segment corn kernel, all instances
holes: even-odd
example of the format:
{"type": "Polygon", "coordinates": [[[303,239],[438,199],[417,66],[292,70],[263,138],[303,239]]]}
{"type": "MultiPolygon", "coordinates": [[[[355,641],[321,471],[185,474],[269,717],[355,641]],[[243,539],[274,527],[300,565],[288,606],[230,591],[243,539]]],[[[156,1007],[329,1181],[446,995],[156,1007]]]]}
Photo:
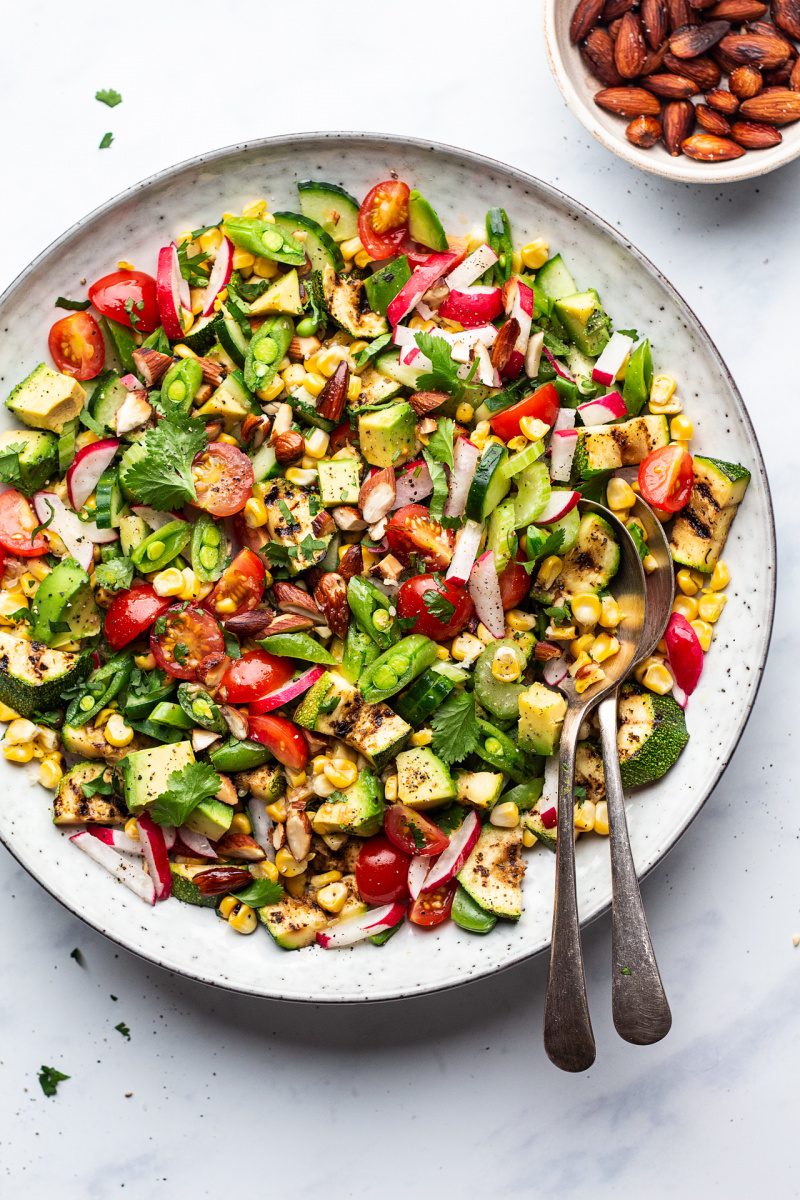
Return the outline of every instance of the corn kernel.
{"type": "Polygon", "coordinates": [[[363,250],[355,255],[355,262],[356,266],[362,269],[366,268],[373,260],[367,251],[363,250]]]}
{"type": "Polygon", "coordinates": [[[246,503],[244,507],[244,516],[246,525],[250,528],[259,528],[266,524],[268,519],[268,513],[263,501],[255,497],[251,497],[246,503]]]}
{"type": "Polygon", "coordinates": [[[355,763],[342,759],[337,758],[326,762],[324,773],[325,777],[333,784],[336,789],[346,789],[356,782],[358,771],[355,763]]]}
{"type": "Polygon", "coordinates": [[[536,418],[530,416],[526,416],[521,418],[519,423],[521,432],[529,441],[534,442],[544,437],[551,427],[548,424],[536,418]]]}
{"type": "Polygon", "coordinates": [[[28,572],[34,576],[39,582],[43,581],[52,570],[41,558],[33,558],[28,561],[28,572]]]}
{"type": "Polygon", "coordinates": [[[575,639],[570,644],[569,649],[574,658],[579,658],[581,654],[589,653],[596,639],[592,633],[586,633],[575,639]]]}
{"type": "Polygon", "coordinates": [[[230,829],[235,832],[247,835],[252,834],[252,825],[246,813],[242,812],[238,812],[233,815],[231,822],[230,829]]]}
{"type": "Polygon", "coordinates": [[[279,872],[274,862],[267,859],[260,862],[251,863],[249,869],[254,878],[269,879],[273,882],[278,882],[280,877],[279,872]]]}
{"type": "Polygon", "coordinates": [[[385,782],[384,786],[385,798],[386,802],[393,802],[397,800],[398,796],[398,776],[395,774],[390,776],[385,782]]]}
{"type": "Polygon", "coordinates": [[[698,606],[698,614],[701,619],[709,624],[713,624],[718,620],[727,601],[727,597],[721,593],[715,592],[703,594],[698,606]]]}
{"type": "Polygon", "coordinates": [[[663,403],[669,401],[675,392],[677,385],[675,379],[666,373],[659,373],[653,379],[650,391],[650,402],[663,403]]]}
{"type": "Polygon", "coordinates": [[[233,268],[238,271],[247,270],[251,269],[255,262],[255,256],[246,251],[235,247],[232,260],[233,268]]]}
{"type": "Polygon", "coordinates": [[[262,402],[272,402],[280,396],[284,389],[283,379],[278,374],[266,388],[258,389],[256,394],[262,402]]]}
{"type": "Polygon", "coordinates": [[[536,622],[536,617],[532,614],[524,612],[518,609],[510,609],[505,614],[505,619],[506,623],[513,631],[520,632],[528,632],[535,628],[536,622]]]}
{"type": "Polygon", "coordinates": [[[141,670],[147,672],[154,670],[156,665],[155,657],[151,651],[145,654],[135,655],[134,660],[135,666],[141,670]]]}
{"type": "Polygon", "coordinates": [[[342,879],[342,872],[337,870],[331,870],[326,872],[312,876],[309,880],[309,885],[315,889],[321,889],[331,883],[337,882],[342,879]]]}
{"type": "Polygon", "coordinates": [[[543,239],[539,238],[532,241],[521,247],[520,254],[523,265],[527,268],[533,270],[537,270],[545,264],[549,255],[549,244],[543,239]]]}
{"type": "Polygon", "coordinates": [[[616,512],[623,509],[629,509],[634,504],[636,496],[629,484],[623,479],[616,477],[612,477],[607,486],[607,502],[610,509],[616,512]]]}
{"type": "Polygon", "coordinates": [[[606,633],[602,633],[594,639],[588,652],[593,661],[598,662],[602,662],[614,656],[620,650],[620,644],[617,638],[610,634],[606,633]]]}
{"type": "Polygon", "coordinates": [[[519,823],[519,810],[516,804],[512,802],[506,802],[495,805],[490,814],[489,820],[491,824],[497,827],[508,828],[515,828],[519,823]]]}
{"type": "Polygon", "coordinates": [[[284,886],[288,894],[300,900],[305,894],[307,882],[307,876],[305,872],[301,872],[299,875],[287,877],[283,880],[284,886]]]}
{"type": "Polygon", "coordinates": [[[227,597],[216,602],[215,607],[216,612],[221,615],[229,615],[236,611],[238,606],[236,600],[231,597],[227,597]]]}
{"type": "Polygon", "coordinates": [[[271,804],[265,806],[266,812],[274,822],[284,822],[288,814],[288,804],[284,795],[271,804]]]}
{"type": "Polygon", "coordinates": [[[9,761],[19,763],[25,763],[30,762],[34,755],[34,747],[32,743],[9,745],[3,744],[3,753],[5,758],[9,761]]]}
{"type": "Polygon", "coordinates": [[[646,688],[660,695],[668,693],[673,687],[673,677],[664,663],[654,663],[648,667],[643,676],[642,682],[646,688]]]}
{"type": "Polygon", "coordinates": [[[290,390],[302,386],[307,376],[307,372],[305,366],[299,363],[294,363],[282,372],[282,378],[286,386],[290,390]]]}
{"type": "Polygon", "coordinates": [[[586,832],[591,831],[594,827],[596,812],[596,808],[595,803],[589,800],[585,800],[581,803],[575,805],[574,812],[574,826],[577,831],[582,832],[586,832]]]}
{"type": "Polygon", "coordinates": [[[134,265],[126,260],[119,260],[117,266],[119,271],[130,271],[134,270],[134,265]]]}
{"type": "Polygon", "coordinates": [[[511,438],[507,443],[507,448],[512,451],[516,452],[524,449],[530,444],[526,437],[520,435],[511,438]]]}
{"type": "Polygon", "coordinates": [[[278,274],[278,267],[276,263],[269,259],[261,257],[256,257],[253,266],[253,271],[258,277],[267,279],[272,278],[278,274]]]}
{"type": "Polygon", "coordinates": [[[311,372],[306,375],[303,386],[312,395],[316,397],[320,394],[325,386],[327,381],[324,376],[315,372],[311,372]]]}
{"type": "Polygon", "coordinates": [[[317,354],[317,365],[316,370],[321,374],[327,377],[331,377],[337,369],[341,361],[340,355],[331,347],[317,354]]]}
{"type": "Polygon", "coordinates": [[[305,439],[304,443],[306,454],[313,460],[311,466],[316,469],[317,461],[324,458],[328,450],[330,443],[330,435],[323,430],[317,428],[305,439]]]}
{"type": "Polygon", "coordinates": [[[115,711],[115,706],[113,702],[109,706],[102,709],[95,718],[93,724],[94,728],[99,728],[105,726],[115,711]]]}
{"type": "Polygon", "coordinates": [[[453,658],[459,661],[470,661],[477,658],[484,648],[481,642],[474,635],[467,633],[462,633],[455,638],[451,645],[451,651],[453,658]]]}
{"type": "Polygon", "coordinates": [[[229,895],[222,898],[218,908],[219,915],[227,920],[240,903],[235,896],[229,895]]]}
{"type": "Polygon", "coordinates": [[[708,590],[712,592],[716,592],[725,588],[730,581],[730,575],[726,563],[722,560],[718,560],[714,567],[713,571],[707,585],[708,590]]]}
{"type": "Polygon", "coordinates": [[[528,829],[524,827],[522,835],[522,840],[524,848],[531,848],[535,846],[538,840],[532,832],[528,829]]]}
{"type": "Polygon", "coordinates": [[[695,580],[691,571],[684,568],[677,572],[676,580],[679,590],[686,596],[692,597],[698,592],[699,586],[695,580]]]}
{"type": "Polygon", "coordinates": [[[713,636],[713,628],[708,622],[700,620],[695,620],[690,623],[697,636],[703,651],[707,652],[710,648],[713,636]]]}
{"type": "Polygon", "coordinates": [[[259,199],[244,207],[242,211],[242,217],[249,219],[258,219],[275,220],[267,215],[267,202],[263,199],[259,199]]]}
{"type": "Polygon", "coordinates": [[[470,439],[479,449],[483,449],[491,434],[491,428],[488,421],[482,421],[477,424],[472,432],[470,439]]]}
{"type": "Polygon", "coordinates": [[[4,745],[20,745],[32,742],[36,735],[36,727],[34,723],[24,718],[18,718],[10,723],[7,728],[4,740],[4,745]]]}
{"type": "Polygon", "coordinates": [[[468,424],[472,419],[474,415],[474,409],[472,405],[466,402],[461,402],[456,409],[456,420],[462,424],[468,424]]]}
{"type": "Polygon", "coordinates": [[[215,442],[227,444],[239,448],[239,441],[232,435],[225,433],[220,433],[215,440],[215,442]]]}
{"type": "Polygon", "coordinates": [[[437,645],[436,651],[437,657],[440,661],[445,661],[449,660],[451,656],[449,651],[445,645],[437,645]]]}
{"type": "Polygon", "coordinates": [[[601,602],[596,595],[589,593],[576,595],[572,600],[571,605],[572,616],[581,626],[593,626],[598,622],[602,613],[602,607],[601,602]]]}
{"type": "Polygon", "coordinates": [[[681,441],[687,443],[693,437],[694,431],[694,426],[691,419],[683,415],[678,415],[673,418],[670,423],[670,436],[673,441],[681,441]]]}
{"type": "Polygon", "coordinates": [[[578,656],[569,668],[569,673],[574,679],[583,666],[591,665],[591,660],[588,654],[583,650],[578,656]]]}
{"type": "Polygon", "coordinates": [[[544,559],[539,569],[537,576],[537,585],[544,590],[548,590],[555,582],[559,575],[563,565],[562,558],[552,555],[544,559]]]}
{"type": "Polygon", "coordinates": [[[410,739],[411,744],[415,746],[426,746],[432,744],[432,730],[429,728],[424,728],[414,732],[410,739]]]}
{"type": "Polygon", "coordinates": [[[320,890],[316,896],[317,903],[328,912],[337,913],[341,911],[347,901],[348,893],[348,888],[343,882],[339,881],[330,884],[320,890]]]}
{"type": "Polygon", "coordinates": [[[694,597],[683,595],[676,596],[672,606],[672,613],[678,613],[686,618],[690,622],[698,617],[699,609],[698,602],[694,597]]]}
{"type": "Polygon", "coordinates": [[[605,673],[598,664],[591,662],[582,665],[579,671],[574,678],[576,693],[584,693],[588,688],[601,681],[605,678],[605,673]]]}
{"type": "Polygon", "coordinates": [[[642,565],[646,574],[650,574],[657,570],[658,564],[657,560],[653,555],[649,554],[644,558],[642,565]]]}
{"type": "Polygon", "coordinates": [[[600,835],[607,836],[609,832],[608,806],[606,801],[601,801],[595,805],[595,813],[593,831],[600,835]]]}
{"type": "Polygon", "coordinates": [[[312,759],[311,764],[314,774],[319,774],[323,773],[325,765],[328,760],[324,754],[318,754],[312,759]]]}
{"type": "Polygon", "coordinates": [[[492,660],[491,673],[494,678],[502,682],[512,682],[519,678],[522,672],[518,657],[513,648],[509,647],[499,647],[495,652],[492,660]]]}
{"type": "Polygon", "coordinates": [[[31,574],[27,572],[20,577],[18,584],[19,587],[26,598],[31,599],[35,595],[39,585],[38,580],[31,574]]]}
{"type": "Polygon", "coordinates": [[[22,719],[17,712],[8,706],[1,702],[0,703],[0,721],[12,721],[16,719],[22,719]]]}
{"type": "Polygon", "coordinates": [[[111,745],[115,747],[123,747],[130,744],[133,739],[134,733],[133,729],[125,724],[124,720],[121,714],[114,712],[105,727],[104,734],[106,741],[111,745]]]}
{"type": "Polygon", "coordinates": [[[482,622],[479,622],[475,635],[482,644],[484,646],[488,646],[497,640],[482,622]]]}
{"type": "Polygon", "coordinates": [[[170,568],[157,573],[153,581],[153,587],[157,595],[161,597],[166,597],[178,595],[182,590],[185,582],[181,571],[176,568],[170,568]]]}
{"type": "Polygon", "coordinates": [[[284,847],[276,852],[276,867],[281,875],[290,878],[298,875],[304,872],[308,864],[308,859],[305,859],[298,863],[288,848],[284,847]]]}
{"type": "Polygon", "coordinates": [[[554,625],[550,623],[545,632],[545,640],[552,641],[570,642],[576,638],[576,629],[574,625],[554,625]]]}
{"type": "Polygon", "coordinates": [[[63,777],[64,771],[64,761],[60,754],[53,754],[44,758],[40,765],[37,778],[39,783],[46,788],[52,790],[56,788],[63,777]]]}
{"type": "Polygon", "coordinates": [[[130,818],[126,823],[124,827],[124,832],[127,837],[134,841],[138,841],[140,837],[138,824],[135,818],[130,818]]]}
{"type": "Polygon", "coordinates": [[[355,401],[361,394],[363,386],[362,381],[358,376],[354,374],[350,376],[346,396],[347,400],[351,402],[355,401]]]}
{"type": "Polygon", "coordinates": [[[253,933],[257,926],[257,918],[254,909],[247,905],[237,901],[236,909],[228,916],[228,923],[239,933],[245,935],[253,933]]]}

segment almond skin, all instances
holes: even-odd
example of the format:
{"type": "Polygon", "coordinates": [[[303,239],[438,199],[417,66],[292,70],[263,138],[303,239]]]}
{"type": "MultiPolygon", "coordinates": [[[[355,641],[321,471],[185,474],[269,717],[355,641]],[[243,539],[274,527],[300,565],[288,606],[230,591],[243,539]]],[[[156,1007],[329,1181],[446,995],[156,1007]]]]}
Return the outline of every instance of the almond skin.
{"type": "Polygon", "coordinates": [[[605,88],[594,95],[594,101],[601,107],[614,114],[631,118],[644,115],[649,116],[659,116],[661,112],[661,106],[657,98],[651,93],[642,88],[634,87],[605,88]]]}
{"type": "Polygon", "coordinates": [[[626,127],[626,136],[631,143],[641,148],[649,149],[658,141],[662,134],[661,125],[655,117],[649,116],[638,116],[626,127]]]}
{"type": "Polygon", "coordinates": [[[688,0],[690,7],[695,10],[704,10],[711,7],[715,0],[688,0]]]}
{"type": "Polygon", "coordinates": [[[724,38],[730,30],[730,22],[717,20],[707,22],[698,26],[685,26],[673,33],[670,39],[670,50],[677,58],[684,59],[695,58],[704,54],[724,38]]]}
{"type": "Polygon", "coordinates": [[[674,32],[686,25],[699,24],[701,19],[698,13],[690,7],[687,0],[667,0],[668,19],[670,31],[674,32]]]}
{"type": "Polygon", "coordinates": [[[769,148],[779,144],[782,140],[782,136],[778,129],[770,125],[748,121],[740,121],[732,123],[730,135],[736,143],[748,150],[755,150],[769,148]]]}
{"type": "Polygon", "coordinates": [[[605,0],[579,0],[570,25],[570,35],[572,42],[576,44],[582,41],[597,24],[604,7],[605,0]]]}
{"type": "Polygon", "coordinates": [[[691,133],[695,124],[695,109],[689,100],[677,100],[665,105],[662,121],[662,134],[666,148],[672,157],[680,156],[682,143],[691,133]]]}
{"type": "Polygon", "coordinates": [[[721,79],[721,72],[719,66],[708,57],[698,57],[694,59],[682,60],[667,52],[664,59],[664,65],[667,70],[679,75],[693,80],[701,90],[706,91],[716,88],[719,84],[721,79]]]}
{"type": "Polygon", "coordinates": [[[281,464],[293,463],[303,456],[305,449],[304,439],[298,432],[288,431],[279,435],[274,444],[275,459],[281,464]]]}
{"type": "Polygon", "coordinates": [[[741,101],[756,95],[761,89],[763,85],[762,77],[758,68],[751,66],[741,66],[731,73],[729,81],[729,86],[732,93],[741,101]]]}
{"type": "Polygon", "coordinates": [[[765,70],[763,73],[763,82],[765,87],[769,87],[778,86],[783,87],[788,85],[791,79],[794,66],[793,60],[788,59],[780,66],[771,70],[765,70]]]}
{"type": "Polygon", "coordinates": [[[740,64],[734,59],[718,44],[711,48],[709,55],[721,70],[730,74],[740,64]]]}
{"type": "Polygon", "coordinates": [[[617,69],[622,77],[626,79],[633,79],[641,73],[642,67],[647,56],[647,48],[639,19],[634,13],[628,12],[622,17],[619,31],[615,46],[615,61],[617,69]]]}
{"type": "Polygon", "coordinates": [[[730,134],[730,125],[726,118],[720,113],[705,105],[696,105],[695,114],[698,124],[707,132],[724,138],[730,134]]]}
{"type": "Polygon", "coordinates": [[[620,18],[634,7],[634,0],[606,0],[601,16],[601,23],[608,24],[620,18]]]}
{"type": "Polygon", "coordinates": [[[800,58],[798,58],[794,65],[789,82],[789,88],[795,92],[800,93],[800,58]]]}
{"type": "Polygon", "coordinates": [[[800,119],[800,93],[787,90],[758,95],[743,102],[740,109],[741,115],[749,120],[775,125],[783,125],[800,119]]]}
{"type": "Polygon", "coordinates": [[[638,81],[640,85],[660,97],[671,100],[682,99],[687,99],[698,94],[700,90],[696,84],[690,79],[669,73],[644,76],[638,81]]]}
{"type": "Polygon", "coordinates": [[[649,75],[657,73],[661,71],[669,45],[668,41],[665,39],[661,46],[656,49],[649,52],[646,57],[642,67],[642,75],[649,75]]]}
{"type": "Polygon", "coordinates": [[[739,104],[738,98],[730,92],[724,89],[715,89],[706,94],[706,102],[710,107],[726,116],[731,116],[737,111],[739,104]]]}
{"type": "Polygon", "coordinates": [[[777,27],[785,33],[796,40],[800,40],[800,0],[772,0],[771,10],[773,19],[777,27]]]}
{"type": "Polygon", "coordinates": [[[642,0],[641,11],[641,19],[643,30],[647,41],[653,51],[662,45],[667,36],[668,30],[668,19],[667,8],[665,0],[642,0]]]}
{"type": "Polygon", "coordinates": [[[596,28],[591,31],[581,49],[582,55],[587,66],[593,75],[603,84],[607,87],[621,86],[623,81],[617,70],[614,59],[614,44],[607,31],[601,28],[596,28]]]}
{"type": "Polygon", "coordinates": [[[745,35],[729,34],[720,41],[720,49],[739,65],[752,64],[765,69],[771,69],[779,66],[789,58],[789,46],[781,38],[752,34],[745,35]]]}
{"type": "Polygon", "coordinates": [[[766,13],[768,7],[759,0],[721,0],[708,13],[709,17],[729,20],[737,24],[746,21],[756,19],[766,13]]]}
{"type": "Polygon", "coordinates": [[[705,133],[692,136],[684,141],[681,146],[682,152],[692,159],[707,162],[722,162],[741,157],[746,151],[730,139],[705,133]]]}

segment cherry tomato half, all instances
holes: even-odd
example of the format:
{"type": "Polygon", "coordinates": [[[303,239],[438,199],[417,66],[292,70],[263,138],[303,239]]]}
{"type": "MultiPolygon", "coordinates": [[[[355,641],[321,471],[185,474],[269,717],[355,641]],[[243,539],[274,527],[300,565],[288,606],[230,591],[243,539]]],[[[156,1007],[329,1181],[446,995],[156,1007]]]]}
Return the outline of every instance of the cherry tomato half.
{"type": "Polygon", "coordinates": [[[242,654],[241,658],[232,660],[231,664],[221,681],[220,687],[227,701],[235,704],[256,701],[285,684],[292,678],[294,672],[291,660],[272,655],[261,649],[256,649],[242,654]]]}
{"type": "Polygon", "coordinates": [[[357,444],[358,438],[358,432],[351,424],[349,418],[335,428],[330,436],[330,453],[332,454],[342,449],[347,445],[357,444]]]}
{"type": "Polygon", "coordinates": [[[547,383],[514,405],[489,419],[492,432],[506,442],[520,434],[520,419],[524,417],[533,417],[552,427],[559,410],[559,396],[552,383],[547,383]]]}
{"type": "Polygon", "coordinates": [[[531,585],[531,577],[517,559],[524,558],[522,551],[518,549],[517,558],[508,563],[498,578],[502,606],[504,611],[514,608],[527,596],[531,585]]]}
{"type": "Polygon", "coordinates": [[[49,547],[42,534],[37,534],[35,539],[31,540],[31,533],[40,522],[28,500],[17,491],[10,490],[0,495],[0,545],[13,554],[23,557],[34,557],[49,553],[49,547]]]}
{"type": "Polygon", "coordinates": [[[439,827],[420,813],[404,804],[393,804],[387,811],[385,821],[385,833],[389,840],[397,847],[409,855],[432,856],[442,853],[449,844],[449,839],[439,827]]]}
{"type": "Polygon", "coordinates": [[[688,502],[694,481],[693,458],[682,446],[672,444],[655,450],[644,459],[639,468],[638,481],[642,497],[651,506],[672,513],[678,511],[688,502]]]}
{"type": "Polygon", "coordinates": [[[203,602],[203,607],[223,622],[234,615],[250,611],[258,605],[264,592],[265,576],[264,564],[251,549],[246,548],[240,551],[218,581],[212,591],[203,602]]]}
{"type": "Polygon", "coordinates": [[[474,604],[465,587],[446,581],[438,582],[433,575],[419,575],[403,583],[398,591],[397,600],[398,612],[401,618],[416,617],[413,631],[436,641],[442,641],[453,637],[464,629],[474,614],[474,604]],[[444,608],[450,615],[444,618],[437,617],[428,609],[426,598],[431,603],[437,595],[452,606],[452,610],[444,608]]]}
{"type": "Polygon", "coordinates": [[[411,860],[410,855],[402,851],[385,835],[381,834],[367,839],[361,848],[355,869],[357,888],[363,900],[369,904],[378,905],[408,900],[408,872],[411,860]]]}
{"type": "Polygon", "coordinates": [[[444,570],[451,561],[453,550],[453,534],[445,529],[430,516],[428,509],[421,505],[412,504],[404,506],[395,512],[386,528],[386,536],[392,551],[404,566],[411,566],[411,553],[416,554],[419,561],[431,571],[444,570]]]}
{"type": "Polygon", "coordinates": [[[151,649],[160,667],[175,678],[186,680],[195,679],[198,665],[209,653],[224,652],[224,639],[217,622],[210,614],[197,607],[184,608],[183,604],[175,605],[166,612],[164,632],[160,633],[153,628],[150,635],[151,649]]]}
{"type": "Polygon", "coordinates": [[[308,745],[299,728],[287,719],[269,714],[253,715],[249,715],[250,737],[268,747],[278,761],[291,770],[300,771],[307,765],[309,754],[308,745]]]}
{"type": "Polygon", "coordinates": [[[408,915],[411,922],[418,925],[427,926],[435,926],[449,918],[457,886],[457,879],[453,880],[432,892],[427,893],[423,892],[416,899],[408,915]]]}
{"type": "Polygon", "coordinates": [[[104,627],[106,639],[115,651],[121,649],[146,631],[160,615],[172,605],[172,599],[159,597],[150,585],[146,584],[141,586],[137,586],[115,598],[106,614],[104,627]]]}
{"type": "Polygon", "coordinates": [[[252,494],[254,477],[251,460],[238,448],[222,442],[213,442],[195,457],[192,466],[192,474],[197,494],[194,506],[205,510],[217,517],[232,515],[242,509],[252,494]]]}
{"type": "Polygon", "coordinates": [[[102,314],[124,325],[144,333],[153,332],[161,322],[157,302],[156,280],[151,276],[138,270],[119,270],[103,277],[89,287],[89,297],[94,307],[102,314]]]}
{"type": "Polygon", "coordinates": [[[359,237],[367,253],[375,260],[386,259],[396,254],[407,235],[408,209],[410,190],[408,185],[398,180],[387,180],[376,185],[368,194],[361,206],[358,218],[359,237]]]}
{"type": "Polygon", "coordinates": [[[88,312],[76,312],[55,322],[49,333],[48,348],[58,370],[65,374],[82,382],[96,377],[102,369],[105,361],[105,349],[101,332],[96,320],[88,312]]]}

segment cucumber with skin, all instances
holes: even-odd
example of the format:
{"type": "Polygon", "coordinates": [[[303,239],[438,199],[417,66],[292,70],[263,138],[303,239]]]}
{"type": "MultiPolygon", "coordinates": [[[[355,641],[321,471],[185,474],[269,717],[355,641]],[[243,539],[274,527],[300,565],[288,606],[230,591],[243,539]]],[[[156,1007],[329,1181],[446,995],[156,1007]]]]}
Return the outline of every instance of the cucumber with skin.
{"type": "Polygon", "coordinates": [[[340,185],[308,180],[298,181],[299,198],[302,215],[314,221],[337,244],[358,236],[358,223],[359,203],[340,185]]]}
{"type": "Polygon", "coordinates": [[[294,234],[300,231],[308,233],[303,246],[314,270],[321,270],[329,264],[336,272],[344,270],[344,259],[338,246],[333,239],[317,221],[305,215],[289,212],[274,213],[275,224],[286,233],[294,234]]]}
{"type": "Polygon", "coordinates": [[[221,346],[239,369],[244,368],[247,351],[248,341],[236,319],[223,311],[214,323],[214,331],[221,346]]]}
{"type": "Polygon", "coordinates": [[[507,449],[496,442],[489,442],[478,463],[468,494],[465,511],[465,518],[482,524],[506,495],[510,489],[510,480],[503,475],[501,468],[509,455],[507,449]]]}

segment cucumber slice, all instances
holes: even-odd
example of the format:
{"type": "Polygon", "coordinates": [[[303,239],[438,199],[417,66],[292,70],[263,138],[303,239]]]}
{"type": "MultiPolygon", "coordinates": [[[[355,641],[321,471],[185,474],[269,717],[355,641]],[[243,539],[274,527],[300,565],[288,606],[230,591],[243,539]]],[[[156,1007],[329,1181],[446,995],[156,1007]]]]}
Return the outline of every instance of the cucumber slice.
{"type": "Polygon", "coordinates": [[[514,502],[515,506],[515,519],[517,528],[529,525],[533,521],[544,511],[551,493],[548,467],[543,463],[538,462],[522,471],[517,480],[518,492],[514,502]]]}
{"type": "Polygon", "coordinates": [[[412,389],[416,389],[417,380],[421,372],[413,367],[399,364],[399,351],[383,353],[378,356],[375,362],[375,370],[379,373],[401,385],[412,389]]]}
{"type": "Polygon", "coordinates": [[[414,728],[418,727],[440,706],[453,690],[456,684],[442,673],[431,670],[427,671],[409,688],[393,701],[394,712],[414,728]]]}
{"type": "Polygon", "coordinates": [[[309,218],[319,225],[330,238],[337,244],[356,237],[358,233],[358,215],[360,206],[356,200],[339,185],[308,180],[298,182],[299,201],[303,216],[309,218]]]}
{"type": "Polygon", "coordinates": [[[76,451],[76,441],[79,425],[79,418],[76,417],[66,423],[58,439],[58,448],[59,472],[66,471],[74,459],[76,451]]]}
{"type": "Polygon", "coordinates": [[[336,243],[318,222],[302,214],[287,212],[274,213],[276,225],[284,231],[293,234],[303,230],[308,234],[303,245],[314,270],[321,270],[329,264],[336,272],[344,270],[344,260],[340,250],[336,243]]]}
{"type": "Polygon", "coordinates": [[[128,390],[121,382],[119,373],[113,370],[105,373],[101,378],[92,395],[91,408],[92,416],[110,430],[114,430],[116,412],[127,396],[128,390]]]}
{"type": "Polygon", "coordinates": [[[245,364],[248,342],[238,322],[223,307],[223,313],[214,321],[214,330],[219,343],[238,368],[243,368],[245,364]]]}
{"type": "Polygon", "coordinates": [[[516,545],[515,531],[516,527],[514,503],[513,499],[507,499],[500,503],[491,515],[489,522],[486,549],[494,552],[495,569],[499,575],[510,561],[516,545]]]}
{"type": "Polygon", "coordinates": [[[570,552],[577,543],[581,517],[578,507],[576,505],[571,511],[558,521],[546,526],[547,533],[552,533],[558,530],[563,530],[565,535],[564,541],[557,554],[562,556],[570,552]]]}
{"type": "Polygon", "coordinates": [[[174,340],[179,344],[187,346],[197,354],[202,356],[211,348],[217,339],[216,325],[217,317],[216,312],[205,316],[201,316],[192,327],[189,332],[174,340]]]}
{"type": "Polygon", "coordinates": [[[110,466],[103,474],[98,482],[96,490],[96,501],[95,522],[98,528],[103,529],[119,528],[124,502],[119,481],[119,466],[110,466]]]}
{"type": "Polygon", "coordinates": [[[267,479],[274,478],[283,474],[283,469],[277,462],[274,447],[264,443],[253,456],[251,462],[253,470],[255,483],[260,483],[267,479]]]}
{"type": "Polygon", "coordinates": [[[492,665],[496,650],[502,647],[510,647],[514,652],[522,672],[527,664],[527,656],[513,639],[502,639],[492,643],[483,650],[476,662],[474,674],[474,687],[475,697],[487,711],[500,720],[518,720],[520,712],[519,705],[519,695],[527,689],[525,684],[512,682],[502,682],[496,679],[492,673],[492,665]]]}
{"type": "Polygon", "coordinates": [[[509,456],[506,448],[497,442],[489,442],[486,447],[476,469],[468,494],[465,511],[465,518],[482,524],[494,510],[510,489],[510,480],[502,475],[501,468],[509,456]]]}
{"type": "Polygon", "coordinates": [[[100,323],[108,336],[109,341],[116,357],[124,373],[136,373],[136,366],[132,358],[132,352],[138,348],[133,330],[108,317],[104,316],[100,318],[100,323]]]}
{"type": "Polygon", "coordinates": [[[538,461],[545,449],[543,439],[530,444],[510,457],[503,465],[501,469],[505,477],[510,479],[538,461]]]}
{"type": "Polygon", "coordinates": [[[577,288],[573,279],[566,267],[559,253],[545,263],[536,274],[535,279],[536,284],[547,297],[554,300],[576,294],[577,288]]]}

